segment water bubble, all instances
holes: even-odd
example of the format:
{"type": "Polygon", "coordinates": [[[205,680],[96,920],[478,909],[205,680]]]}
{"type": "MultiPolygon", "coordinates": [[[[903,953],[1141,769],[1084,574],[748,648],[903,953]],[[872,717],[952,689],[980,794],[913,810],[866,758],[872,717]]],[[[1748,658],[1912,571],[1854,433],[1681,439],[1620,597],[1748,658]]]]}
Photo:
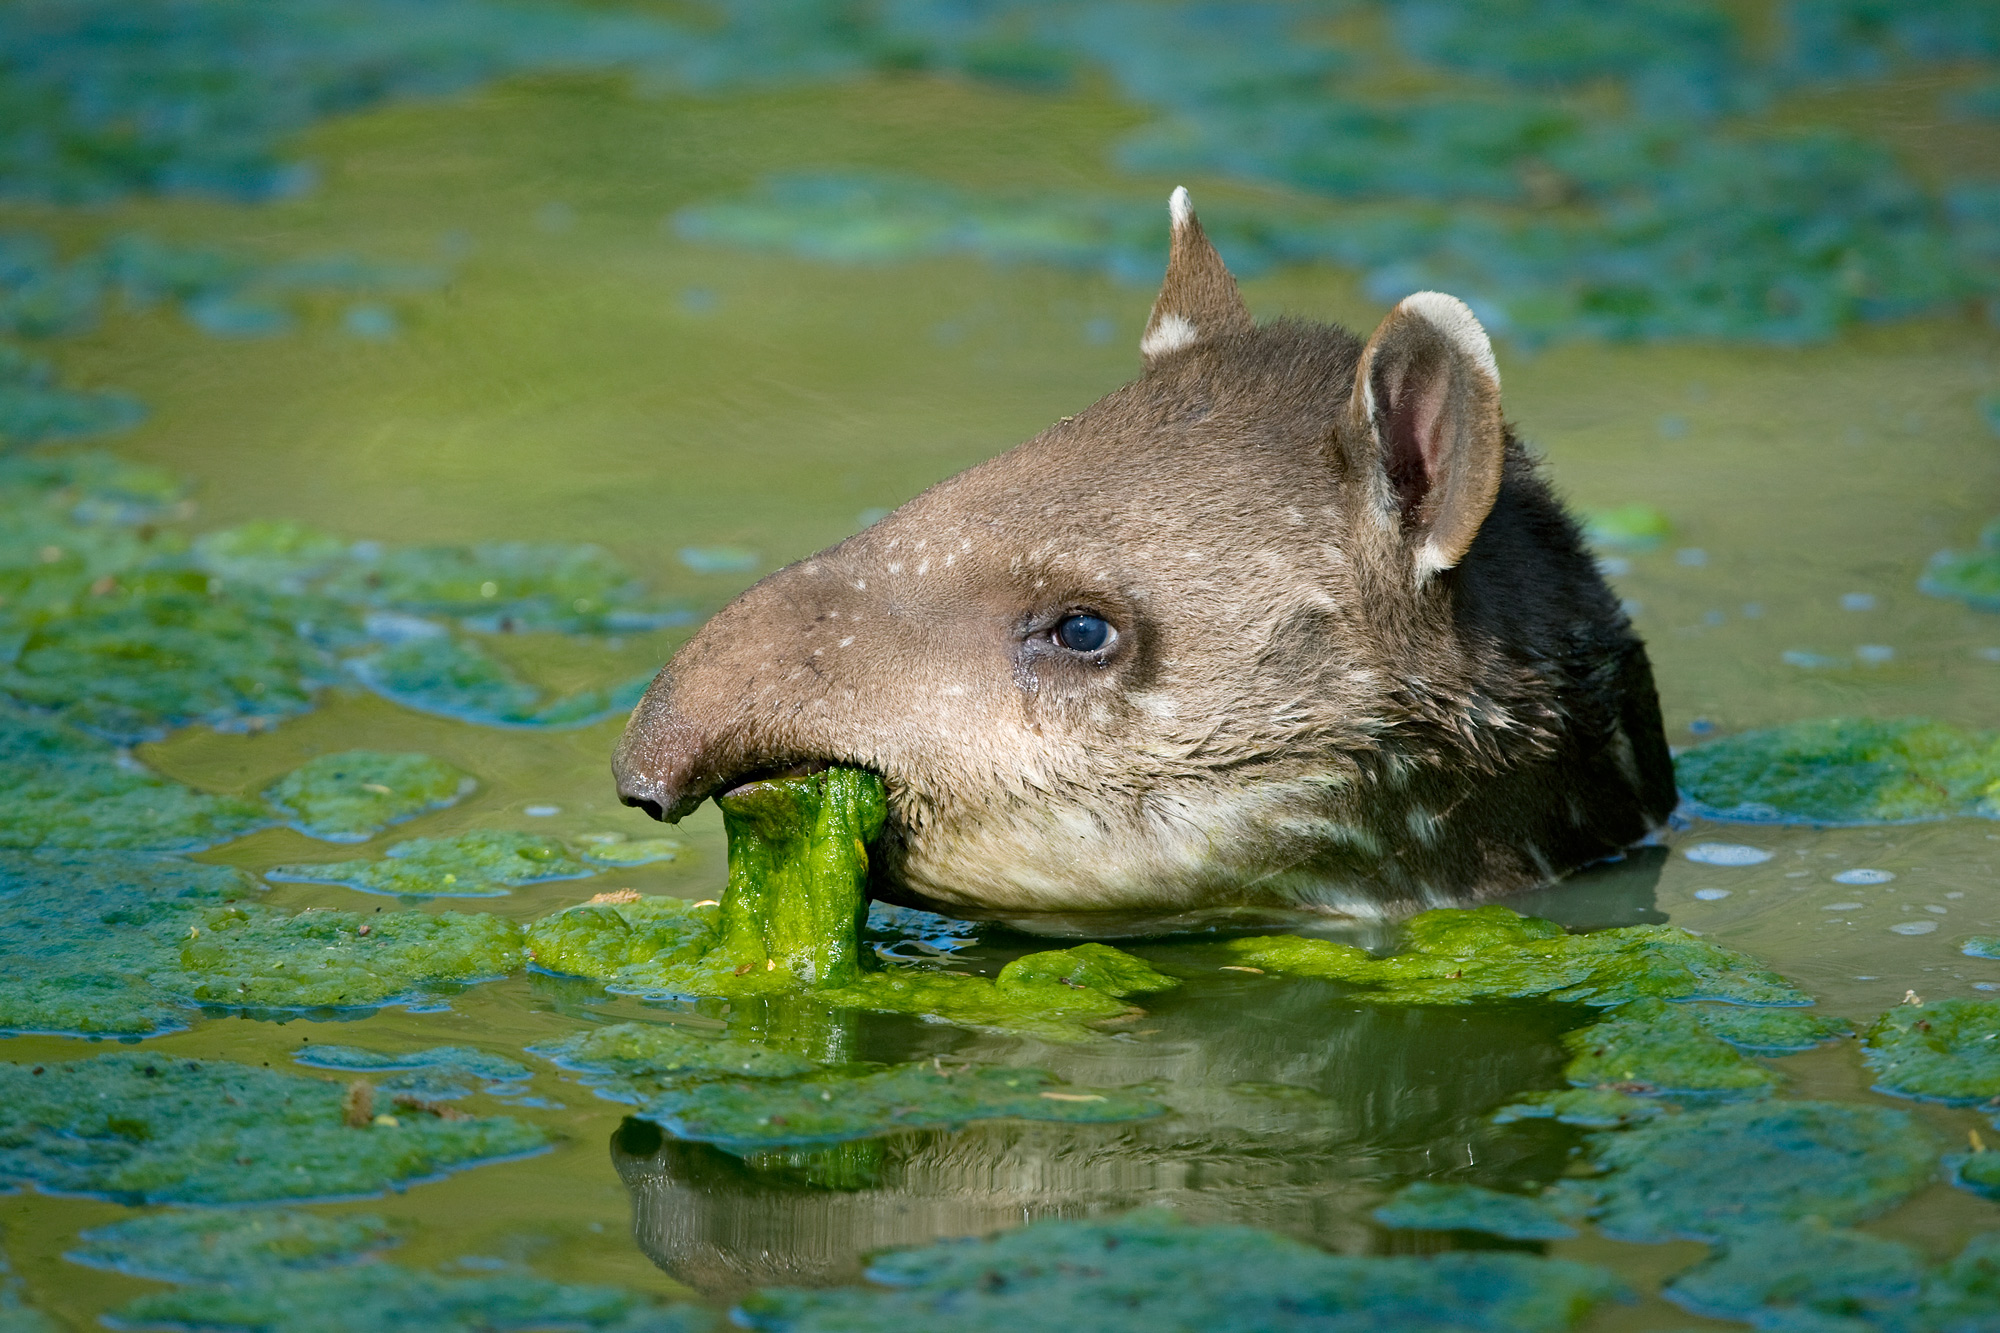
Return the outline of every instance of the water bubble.
{"type": "Polygon", "coordinates": [[[1821,910],[1830,911],[1848,911],[1862,908],[1865,904],[1858,902],[1839,902],[1825,905],[1821,910]]]}
{"type": "Polygon", "coordinates": [[[382,341],[394,338],[399,331],[399,323],[393,312],[386,307],[375,304],[359,304],[349,308],[343,318],[343,328],[349,335],[371,341],[382,341]]]}
{"type": "Polygon", "coordinates": [[[1698,717],[1688,722],[1688,730],[1691,734],[1699,736],[1709,735],[1716,730],[1716,723],[1712,720],[1705,717],[1698,717]]]}
{"type": "Polygon", "coordinates": [[[1873,594],[1862,592],[1843,594],[1840,600],[1842,608],[1849,611],[1860,612],[1876,609],[1877,599],[1873,594]]]}
{"type": "Polygon", "coordinates": [[[1875,666],[1884,665],[1895,658],[1895,648],[1885,645],[1858,645],[1855,651],[1856,658],[1864,665],[1875,666]]]}
{"type": "Polygon", "coordinates": [[[1732,895],[1730,890],[1717,888],[1702,888],[1694,891],[1692,896],[1698,900],[1707,901],[1714,901],[1724,899],[1732,895]]]}
{"type": "Polygon", "coordinates": [[[1897,878],[1893,872],[1868,868],[1854,868],[1835,874],[1832,878],[1834,882],[1849,885],[1875,885],[1889,882],[1897,878]]]}
{"type": "Polygon", "coordinates": [[[1823,669],[1836,668],[1845,665],[1844,659],[1804,650],[1787,650],[1781,654],[1781,659],[1785,664],[1805,669],[1823,669]]]}
{"type": "Polygon", "coordinates": [[[537,804],[523,807],[523,814],[530,817],[551,817],[561,814],[561,807],[553,804],[537,804]]]}
{"type": "Polygon", "coordinates": [[[1771,859],[1774,853],[1746,845],[1705,842],[1689,847],[1684,853],[1686,859],[1700,864],[1735,867],[1744,867],[1763,863],[1771,859]]]}
{"type": "Polygon", "coordinates": [[[1889,927],[1891,932],[1906,936],[1913,936],[1922,935],[1934,932],[1938,927],[1938,922],[1927,920],[1918,920],[1905,922],[1889,927]]]}

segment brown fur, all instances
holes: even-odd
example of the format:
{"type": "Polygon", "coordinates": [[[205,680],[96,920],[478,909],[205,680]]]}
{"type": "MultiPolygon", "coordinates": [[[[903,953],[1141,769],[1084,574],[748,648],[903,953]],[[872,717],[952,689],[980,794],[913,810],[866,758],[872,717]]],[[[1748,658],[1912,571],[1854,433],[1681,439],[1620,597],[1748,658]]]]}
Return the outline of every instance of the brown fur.
{"type": "Polygon", "coordinates": [[[1176,910],[1252,902],[1376,915],[1494,895],[1548,881],[1645,838],[1674,805],[1672,776],[1646,656],[1566,515],[1500,419],[1498,375],[1470,313],[1442,296],[1405,301],[1365,347],[1338,327],[1286,321],[1254,328],[1190,214],[1152,322],[1178,313],[1194,340],[1152,355],[1142,378],[1004,455],[937,485],[865,532],[763,580],[711,620],[670,662],[635,712],[615,764],[625,799],[671,819],[745,777],[820,761],[868,767],[885,777],[892,811],[875,872],[885,895],[997,911],[1176,910]],[[1102,654],[1072,653],[1052,637],[1063,617],[1086,611],[1111,621],[1119,638],[1102,654]]]}

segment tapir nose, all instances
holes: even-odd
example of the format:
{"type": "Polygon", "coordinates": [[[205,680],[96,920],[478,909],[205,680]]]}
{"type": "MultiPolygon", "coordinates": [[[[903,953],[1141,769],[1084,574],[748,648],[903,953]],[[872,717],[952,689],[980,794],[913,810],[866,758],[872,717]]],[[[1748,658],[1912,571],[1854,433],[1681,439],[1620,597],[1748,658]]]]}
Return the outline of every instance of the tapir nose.
{"type": "Polygon", "coordinates": [[[696,809],[718,783],[709,773],[711,745],[702,730],[673,706],[671,682],[664,671],[633,713],[613,758],[613,772],[621,802],[664,822],[676,822],[696,809]]]}

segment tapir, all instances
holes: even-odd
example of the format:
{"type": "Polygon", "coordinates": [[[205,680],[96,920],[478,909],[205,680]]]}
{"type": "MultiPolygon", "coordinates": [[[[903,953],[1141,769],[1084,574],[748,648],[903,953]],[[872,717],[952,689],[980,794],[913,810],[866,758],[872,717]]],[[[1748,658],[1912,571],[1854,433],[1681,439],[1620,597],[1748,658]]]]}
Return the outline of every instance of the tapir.
{"type": "Polygon", "coordinates": [[[1487,333],[1464,302],[1434,291],[1406,296],[1364,342],[1337,326],[1285,318],[1258,325],[1180,189],[1173,193],[1168,269],[1142,336],[1140,377],[1013,449],[934,486],[861,533],[765,577],[708,621],[665,665],[632,715],[613,762],[623,801],[675,822],[709,797],[762,777],[842,764],[883,778],[890,810],[869,871],[876,896],[960,914],[1146,912],[1271,906],[1374,919],[1495,898],[1614,857],[1656,832],[1677,801],[1649,658],[1579,531],[1502,415],[1500,371],[1487,333]]]}

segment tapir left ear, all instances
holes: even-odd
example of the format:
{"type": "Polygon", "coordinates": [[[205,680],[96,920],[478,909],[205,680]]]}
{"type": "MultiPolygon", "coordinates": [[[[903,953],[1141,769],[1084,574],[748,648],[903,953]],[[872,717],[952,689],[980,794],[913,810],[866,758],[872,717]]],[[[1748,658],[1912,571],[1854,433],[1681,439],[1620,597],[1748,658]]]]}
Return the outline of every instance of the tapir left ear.
{"type": "Polygon", "coordinates": [[[1179,186],[1170,197],[1171,240],[1169,260],[1163,286],[1155,302],[1140,344],[1149,366],[1172,354],[1227,333],[1248,332],[1254,325],[1233,278],[1196,219],[1187,190],[1179,186]]]}
{"type": "Polygon", "coordinates": [[[1352,475],[1362,482],[1380,521],[1403,532],[1417,586],[1460,563],[1495,502],[1504,466],[1505,440],[1497,365],[1487,333],[1464,302],[1439,292],[1421,292],[1403,299],[1378,328],[1360,356],[1345,439],[1352,475]]]}

